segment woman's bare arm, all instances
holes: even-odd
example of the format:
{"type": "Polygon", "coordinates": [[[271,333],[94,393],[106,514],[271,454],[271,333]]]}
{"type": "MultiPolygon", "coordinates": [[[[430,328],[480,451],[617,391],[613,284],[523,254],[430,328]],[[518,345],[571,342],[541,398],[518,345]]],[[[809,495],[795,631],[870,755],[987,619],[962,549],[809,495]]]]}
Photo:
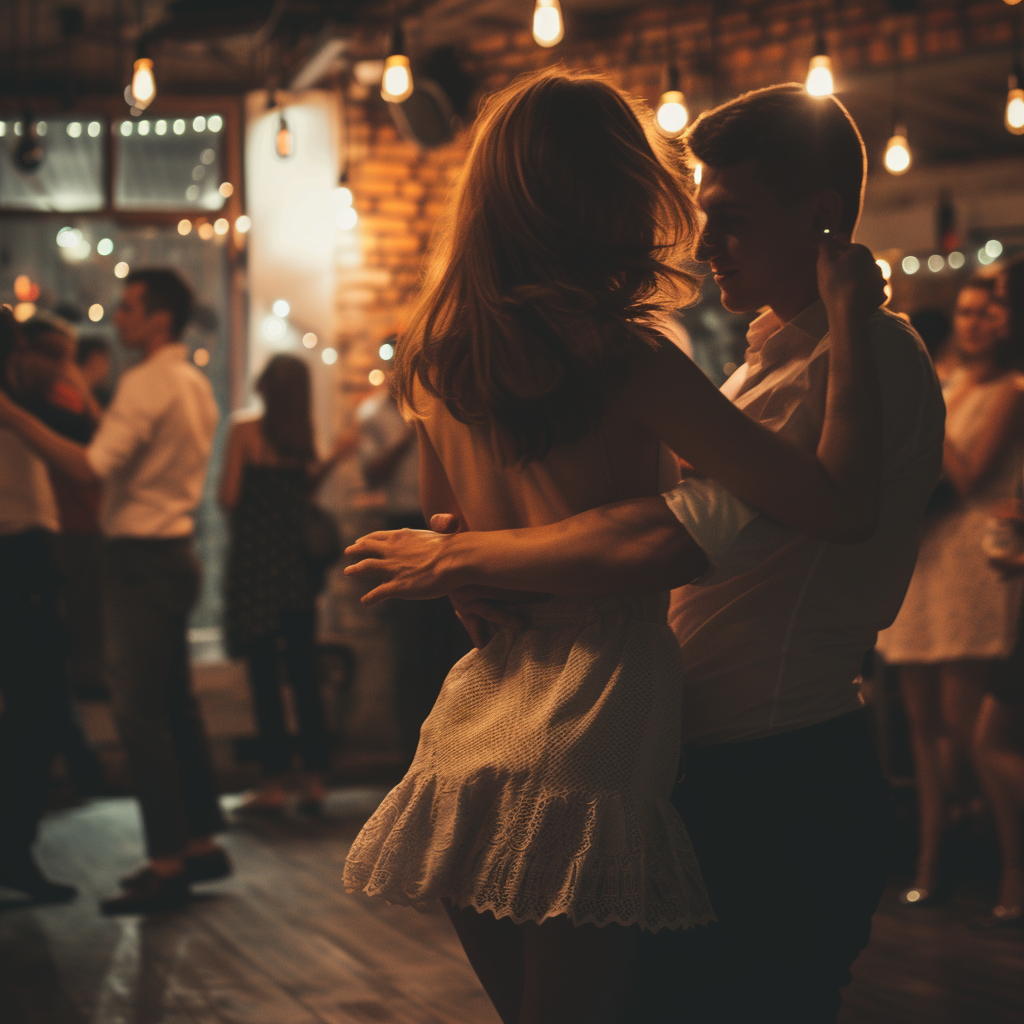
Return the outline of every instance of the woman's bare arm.
{"type": "Polygon", "coordinates": [[[237,422],[231,426],[227,440],[224,462],[218,493],[218,503],[224,511],[231,512],[238,503],[245,460],[245,434],[249,424],[237,422]]]}

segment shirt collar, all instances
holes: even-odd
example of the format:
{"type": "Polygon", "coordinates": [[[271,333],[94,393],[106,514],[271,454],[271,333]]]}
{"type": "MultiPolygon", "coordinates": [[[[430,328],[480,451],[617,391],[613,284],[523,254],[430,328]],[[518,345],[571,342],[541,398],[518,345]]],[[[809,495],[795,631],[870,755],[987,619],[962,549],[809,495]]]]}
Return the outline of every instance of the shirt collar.
{"type": "Polygon", "coordinates": [[[828,331],[828,319],[823,302],[819,298],[790,321],[785,324],[769,309],[751,323],[747,333],[748,348],[744,360],[753,369],[768,369],[781,364],[796,356],[809,354],[828,331]]]}
{"type": "Polygon", "coordinates": [[[184,343],[180,342],[172,342],[158,348],[149,358],[150,362],[167,360],[179,361],[187,359],[187,349],[184,343]]]}

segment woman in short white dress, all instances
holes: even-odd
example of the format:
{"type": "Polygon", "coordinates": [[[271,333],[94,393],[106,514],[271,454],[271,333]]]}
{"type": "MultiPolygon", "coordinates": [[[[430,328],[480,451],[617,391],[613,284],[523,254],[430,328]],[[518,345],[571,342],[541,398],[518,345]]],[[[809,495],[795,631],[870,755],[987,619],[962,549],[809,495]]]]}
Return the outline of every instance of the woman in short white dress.
{"type": "MultiPolygon", "coordinates": [[[[657,493],[660,442],[768,513],[817,535],[850,540],[870,529],[877,502],[877,390],[860,327],[882,299],[881,282],[868,251],[836,243],[818,260],[823,296],[835,317],[828,413],[816,461],[739,413],[674,345],[650,327],[654,315],[694,295],[694,278],[674,268],[693,246],[696,219],[689,183],[666,143],[621,93],[601,79],[553,70],[521,80],[487,102],[455,197],[451,218],[438,237],[424,293],[399,346],[395,372],[400,397],[419,430],[424,511],[453,513],[471,530],[486,530],[547,524],[609,502],[657,493]]],[[[619,1020],[640,930],[697,926],[714,918],[684,825],[669,802],[678,759],[681,657],[666,621],[667,592],[625,598],[554,600],[531,605],[529,629],[503,629],[454,667],[422,732],[413,765],[356,838],[345,866],[344,886],[402,904],[443,900],[473,965],[505,1024],[619,1020]]]]}

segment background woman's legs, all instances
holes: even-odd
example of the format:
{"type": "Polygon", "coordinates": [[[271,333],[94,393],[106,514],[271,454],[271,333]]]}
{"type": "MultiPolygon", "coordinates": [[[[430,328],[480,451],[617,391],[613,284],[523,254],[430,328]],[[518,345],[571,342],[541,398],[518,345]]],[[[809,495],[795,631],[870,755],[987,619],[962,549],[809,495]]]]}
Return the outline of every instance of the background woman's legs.
{"type": "Polygon", "coordinates": [[[992,667],[991,661],[974,660],[945,663],[939,667],[941,681],[940,702],[944,738],[943,757],[947,793],[957,806],[964,807],[977,795],[976,776],[973,761],[973,734],[992,667]]]}
{"type": "Polygon", "coordinates": [[[246,659],[255,715],[257,723],[259,759],[265,779],[258,789],[244,800],[241,809],[258,810],[271,810],[283,807],[285,796],[281,778],[290,767],[290,755],[280,688],[278,635],[275,631],[252,642],[246,652],[246,659]]]}

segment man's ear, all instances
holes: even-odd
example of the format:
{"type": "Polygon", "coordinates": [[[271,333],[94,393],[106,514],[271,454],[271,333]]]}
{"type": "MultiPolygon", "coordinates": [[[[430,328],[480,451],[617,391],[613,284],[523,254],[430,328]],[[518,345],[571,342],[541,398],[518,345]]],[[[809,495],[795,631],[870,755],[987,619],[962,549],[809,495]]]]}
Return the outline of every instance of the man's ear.
{"type": "Polygon", "coordinates": [[[817,194],[812,201],[811,216],[813,230],[817,233],[828,233],[834,235],[839,231],[842,220],[843,208],[842,198],[837,190],[826,190],[817,194]]]}

